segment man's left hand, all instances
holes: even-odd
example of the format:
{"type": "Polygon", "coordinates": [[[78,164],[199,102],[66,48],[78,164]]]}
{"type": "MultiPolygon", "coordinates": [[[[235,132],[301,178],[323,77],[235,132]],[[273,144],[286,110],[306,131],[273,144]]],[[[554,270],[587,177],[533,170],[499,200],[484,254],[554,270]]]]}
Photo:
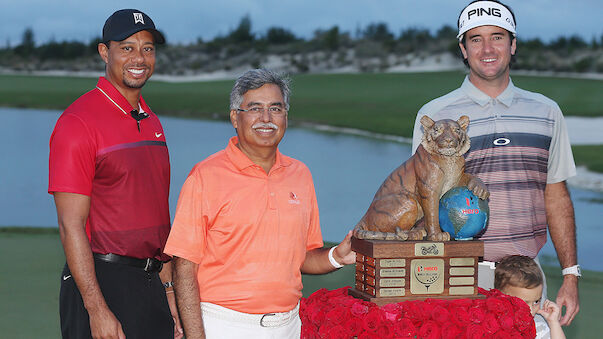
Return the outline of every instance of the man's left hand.
{"type": "Polygon", "coordinates": [[[562,285],[557,294],[556,303],[561,309],[565,306],[565,314],[561,316],[560,322],[562,326],[566,326],[570,325],[579,310],[578,280],[578,277],[571,275],[565,275],[562,285]]]}
{"type": "Polygon", "coordinates": [[[179,339],[183,338],[184,334],[182,326],[180,322],[179,314],[177,309],[175,297],[174,292],[173,290],[170,290],[170,292],[166,294],[167,296],[168,303],[172,317],[173,317],[174,325],[174,339],[179,339]]]}
{"type": "Polygon", "coordinates": [[[337,247],[334,251],[333,256],[335,260],[339,263],[343,265],[354,264],[356,260],[356,254],[351,248],[351,239],[354,231],[349,231],[344,239],[337,247]]]}

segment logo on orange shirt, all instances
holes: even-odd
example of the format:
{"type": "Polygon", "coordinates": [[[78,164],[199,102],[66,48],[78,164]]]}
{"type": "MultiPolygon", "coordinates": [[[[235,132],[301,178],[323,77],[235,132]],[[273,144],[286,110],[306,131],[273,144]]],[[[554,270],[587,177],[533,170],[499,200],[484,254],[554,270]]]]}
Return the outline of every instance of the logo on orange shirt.
{"type": "Polygon", "coordinates": [[[297,196],[294,192],[290,192],[290,194],[288,202],[291,204],[300,204],[300,202],[297,197],[297,196]]]}

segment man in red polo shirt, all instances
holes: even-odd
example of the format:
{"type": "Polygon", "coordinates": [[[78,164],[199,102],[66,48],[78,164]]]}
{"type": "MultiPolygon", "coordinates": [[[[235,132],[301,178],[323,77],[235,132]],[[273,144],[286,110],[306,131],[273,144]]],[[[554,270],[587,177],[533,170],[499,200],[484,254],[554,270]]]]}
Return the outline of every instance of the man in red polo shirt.
{"type": "Polygon", "coordinates": [[[174,283],[181,317],[187,339],[202,338],[300,338],[301,324],[298,313],[302,287],[301,273],[322,274],[355,262],[355,253],[351,251],[351,231],[341,244],[332,248],[323,248],[317,203],[311,173],[304,164],[279,152],[278,145],[286,130],[290,90],[287,81],[271,71],[260,69],[247,72],[237,80],[231,93],[230,118],[238,136],[231,138],[226,148],[197,164],[192,170],[181,191],[175,218],[164,252],[175,257],[174,283]]]}
{"type": "Polygon", "coordinates": [[[60,305],[61,329],[63,338],[182,338],[171,282],[171,265],[163,250],[170,228],[168,199],[170,174],[169,158],[163,129],[157,117],[146,104],[141,95],[141,89],[153,73],[155,61],[155,44],[163,44],[165,40],[150,18],[140,10],[126,9],[113,13],[107,20],[103,29],[103,42],[98,45],[99,54],[106,64],[105,76],[100,78],[95,89],[85,94],[68,107],[58,120],[50,140],[49,181],[48,191],[54,195],[61,238],[66,256],[66,263],[61,280],[60,305]]]}

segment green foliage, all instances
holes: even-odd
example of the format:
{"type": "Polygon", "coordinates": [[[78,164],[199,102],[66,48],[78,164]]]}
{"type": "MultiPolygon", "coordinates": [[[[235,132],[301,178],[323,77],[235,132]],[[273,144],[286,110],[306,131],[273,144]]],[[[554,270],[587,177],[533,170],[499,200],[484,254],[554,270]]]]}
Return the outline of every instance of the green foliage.
{"type": "Polygon", "coordinates": [[[327,30],[316,30],[314,34],[314,40],[318,42],[320,46],[329,50],[337,50],[340,45],[340,35],[338,26],[334,26],[327,30]]]}
{"type": "Polygon", "coordinates": [[[277,44],[275,45],[291,43],[297,40],[297,39],[291,31],[281,27],[270,27],[267,31],[266,35],[266,39],[269,44],[277,44]]]}
{"type": "Polygon", "coordinates": [[[22,37],[22,43],[15,48],[15,53],[23,57],[27,57],[31,55],[35,49],[35,44],[33,28],[29,27],[24,30],[22,37]]]}
{"type": "Polygon", "coordinates": [[[246,16],[242,17],[237,28],[230,33],[228,37],[231,42],[236,43],[252,42],[255,38],[254,35],[251,31],[252,24],[249,15],[244,15],[246,16]]]}
{"type": "Polygon", "coordinates": [[[603,146],[599,145],[575,145],[577,146],[572,146],[572,150],[577,166],[585,166],[591,171],[603,173],[603,146]]]}
{"type": "Polygon", "coordinates": [[[382,23],[372,23],[367,26],[362,35],[364,39],[383,42],[386,41],[390,41],[394,39],[394,35],[390,32],[388,27],[386,23],[380,22],[382,23]]]}

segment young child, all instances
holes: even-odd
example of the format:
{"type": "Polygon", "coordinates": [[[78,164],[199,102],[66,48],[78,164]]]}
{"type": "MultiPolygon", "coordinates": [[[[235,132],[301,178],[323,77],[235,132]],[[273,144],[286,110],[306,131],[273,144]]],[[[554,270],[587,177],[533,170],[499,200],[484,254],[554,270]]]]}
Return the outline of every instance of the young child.
{"type": "Polygon", "coordinates": [[[538,265],[530,257],[518,255],[512,255],[502,259],[500,263],[496,265],[494,287],[504,293],[524,300],[530,308],[532,316],[539,314],[545,319],[548,324],[548,329],[544,322],[539,321],[539,317],[535,317],[537,335],[536,338],[566,339],[559,321],[560,309],[557,304],[549,300],[545,300],[541,308],[540,302],[543,286],[543,278],[542,273],[538,265]]]}

